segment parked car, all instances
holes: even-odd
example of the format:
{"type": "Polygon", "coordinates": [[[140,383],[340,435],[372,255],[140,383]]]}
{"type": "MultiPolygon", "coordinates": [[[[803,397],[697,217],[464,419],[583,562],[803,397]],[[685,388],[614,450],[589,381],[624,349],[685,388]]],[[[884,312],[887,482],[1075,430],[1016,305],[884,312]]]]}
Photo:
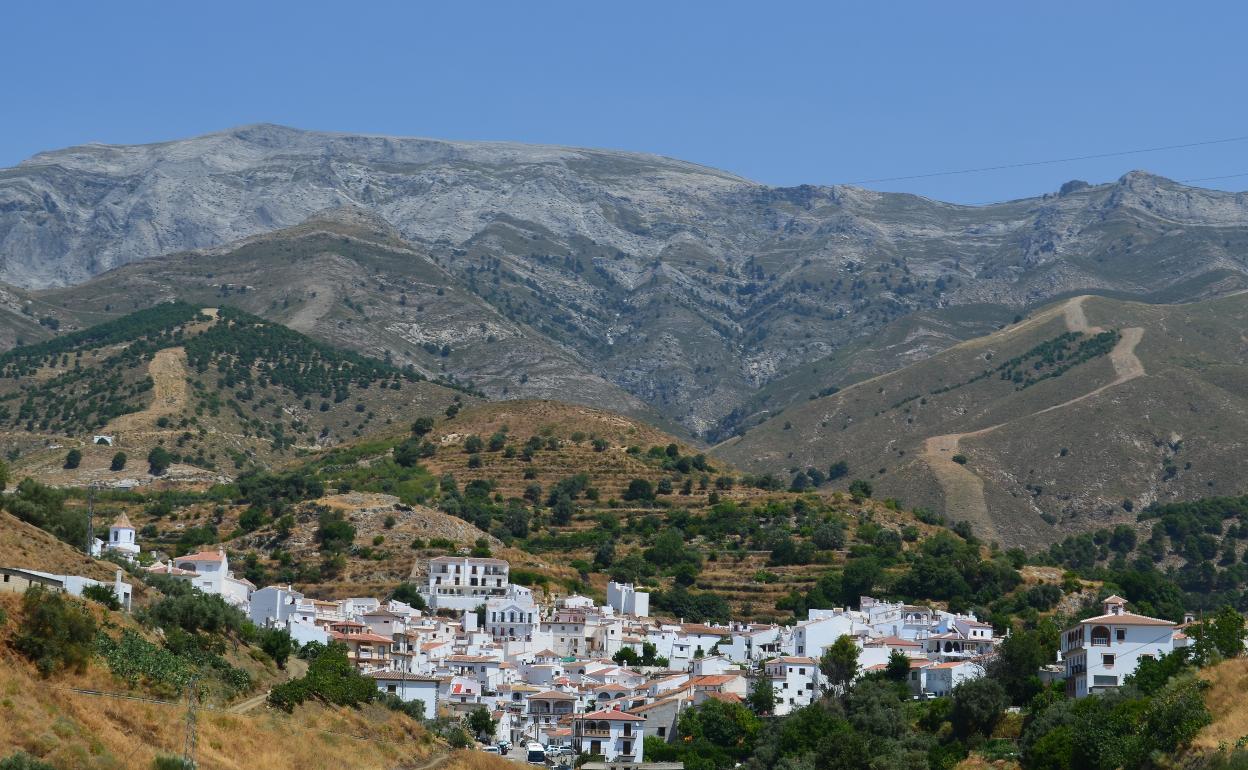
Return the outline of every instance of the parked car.
{"type": "Polygon", "coordinates": [[[494,754],[500,754],[502,753],[499,747],[494,745],[484,745],[479,748],[479,750],[484,752],[494,754]]]}

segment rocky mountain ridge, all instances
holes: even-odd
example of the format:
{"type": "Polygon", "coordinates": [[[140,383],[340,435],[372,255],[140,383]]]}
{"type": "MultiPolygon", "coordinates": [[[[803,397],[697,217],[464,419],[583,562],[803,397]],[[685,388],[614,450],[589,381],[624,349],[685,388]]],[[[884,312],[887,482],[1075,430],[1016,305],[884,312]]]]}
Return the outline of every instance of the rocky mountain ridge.
{"type": "Polygon", "coordinates": [[[609,385],[584,398],[571,380],[555,396],[618,409],[645,404],[695,434],[717,440],[809,395],[893,369],[999,327],[1024,310],[1062,296],[1091,292],[1170,302],[1213,296],[1248,287],[1248,196],[1189,187],[1137,171],[1107,185],[1069,184],[1051,195],[976,208],[846,186],[775,188],[686,162],[642,154],[572,148],[331,134],[260,124],[179,141],[133,147],[91,145],[41,154],[0,174],[0,279],[26,287],[68,286],[122,265],[138,271],[154,256],[197,249],[206,275],[225,244],[301,224],[319,211],[350,206],[382,219],[411,250],[427,254],[458,292],[474,297],[609,385]]]}

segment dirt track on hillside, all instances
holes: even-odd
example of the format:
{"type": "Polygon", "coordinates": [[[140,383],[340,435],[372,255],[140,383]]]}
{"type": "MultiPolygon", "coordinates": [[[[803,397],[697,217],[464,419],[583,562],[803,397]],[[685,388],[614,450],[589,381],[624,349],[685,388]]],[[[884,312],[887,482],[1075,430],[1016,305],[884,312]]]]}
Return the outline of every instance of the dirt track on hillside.
{"type": "MultiPolygon", "coordinates": [[[[1000,540],[986,503],[983,480],[968,468],[952,459],[959,454],[961,440],[985,435],[1005,426],[1006,422],[969,432],[928,437],[924,442],[921,457],[935,476],[945,496],[946,516],[951,520],[967,520],[981,536],[991,541],[1000,540]]],[[[1141,327],[1130,327],[1122,330],[1120,339],[1109,355],[1115,374],[1113,380],[1084,394],[1025,416],[1024,419],[1062,409],[1096,396],[1112,388],[1147,374],[1135,351],[1144,334],[1141,327]]],[[[1104,330],[1088,323],[1083,307],[1086,296],[1071,298],[1061,307],[1069,331],[1096,335],[1104,330]]]]}
{"type": "Polygon", "coordinates": [[[153,381],[153,400],[144,410],[119,416],[108,425],[104,432],[116,434],[135,431],[153,430],[159,417],[178,414],[186,407],[188,400],[188,375],[186,350],[181,347],[163,349],[156,352],[148,366],[148,373],[153,381]]]}

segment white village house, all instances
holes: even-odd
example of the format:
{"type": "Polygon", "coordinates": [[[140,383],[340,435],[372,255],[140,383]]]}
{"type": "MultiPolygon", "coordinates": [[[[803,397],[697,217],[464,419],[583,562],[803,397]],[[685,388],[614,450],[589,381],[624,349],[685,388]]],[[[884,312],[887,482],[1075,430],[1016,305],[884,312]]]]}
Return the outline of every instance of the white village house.
{"type": "Polygon", "coordinates": [[[185,580],[206,594],[219,595],[229,603],[240,608],[247,608],[255,586],[250,581],[236,578],[228,567],[228,558],[223,548],[219,547],[216,551],[204,551],[183,556],[162,564],[155,564],[148,568],[149,572],[166,575],[185,580]]]}
{"type": "Polygon", "coordinates": [[[1066,685],[1068,697],[1080,698],[1120,686],[1128,675],[1132,674],[1142,658],[1156,658],[1168,654],[1184,643],[1176,637],[1177,624],[1170,621],[1127,612],[1125,599],[1114,594],[1103,601],[1103,614],[1082,621],[1061,634],[1061,651],[1066,669],[1066,685]]]}

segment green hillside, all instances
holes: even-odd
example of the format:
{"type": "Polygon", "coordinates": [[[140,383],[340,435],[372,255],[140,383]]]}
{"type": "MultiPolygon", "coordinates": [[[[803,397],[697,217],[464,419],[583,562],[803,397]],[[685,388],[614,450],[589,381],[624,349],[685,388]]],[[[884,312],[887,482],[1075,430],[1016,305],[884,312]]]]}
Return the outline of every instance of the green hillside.
{"type": "Polygon", "coordinates": [[[146,458],[158,446],[175,472],[207,479],[231,476],[252,465],[270,467],[306,452],[366,436],[417,411],[441,410],[474,397],[470,393],[430,382],[412,367],[401,368],[324,344],[230,306],[208,308],[175,301],[0,354],[0,446],[17,469],[60,484],[150,482],[146,458]],[[111,437],[112,444],[92,441],[96,435],[111,437]]]}
{"type": "Polygon", "coordinates": [[[749,470],[793,474],[812,467],[825,473],[832,463],[846,462],[845,479],[864,478],[881,494],[946,513],[951,520],[970,520],[985,537],[1010,544],[1040,544],[1135,517],[1131,512],[1148,504],[1243,492],[1242,473],[1224,458],[1243,455],[1248,418],[1248,356],[1242,332],[1248,322],[1248,296],[1240,295],[1185,305],[1149,305],[1095,297],[1077,298],[1055,305],[992,335],[964,343],[920,363],[796,405],[715,449],[713,454],[749,470]]]}

